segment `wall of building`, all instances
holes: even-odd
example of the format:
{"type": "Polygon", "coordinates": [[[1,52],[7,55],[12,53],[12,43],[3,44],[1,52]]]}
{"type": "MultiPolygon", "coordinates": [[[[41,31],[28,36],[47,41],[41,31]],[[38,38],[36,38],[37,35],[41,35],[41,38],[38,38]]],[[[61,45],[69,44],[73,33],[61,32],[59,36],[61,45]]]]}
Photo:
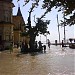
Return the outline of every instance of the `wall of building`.
{"type": "Polygon", "coordinates": [[[12,10],[13,4],[8,2],[0,1],[0,22],[3,22],[1,21],[6,22],[11,22],[12,20],[12,10]]]}
{"type": "Polygon", "coordinates": [[[8,43],[13,42],[14,39],[13,34],[13,24],[11,23],[12,21],[12,11],[13,3],[12,5],[11,1],[5,0],[0,0],[0,47],[6,48],[5,47],[11,44],[8,43]]]}

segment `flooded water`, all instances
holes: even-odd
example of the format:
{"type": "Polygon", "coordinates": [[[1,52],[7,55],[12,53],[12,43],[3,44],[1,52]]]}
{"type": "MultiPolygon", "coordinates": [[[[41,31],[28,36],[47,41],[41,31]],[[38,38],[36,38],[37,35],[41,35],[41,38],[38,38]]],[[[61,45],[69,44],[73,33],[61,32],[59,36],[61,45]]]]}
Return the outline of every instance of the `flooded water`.
{"type": "Polygon", "coordinates": [[[32,53],[17,55],[20,53],[16,52],[19,50],[14,49],[14,52],[10,54],[10,52],[8,51],[0,52],[0,75],[75,75],[75,49],[71,49],[67,47],[66,48],[62,48],[59,46],[51,46],[51,49],[50,50],[47,48],[46,52],[38,53],[32,53]]]}

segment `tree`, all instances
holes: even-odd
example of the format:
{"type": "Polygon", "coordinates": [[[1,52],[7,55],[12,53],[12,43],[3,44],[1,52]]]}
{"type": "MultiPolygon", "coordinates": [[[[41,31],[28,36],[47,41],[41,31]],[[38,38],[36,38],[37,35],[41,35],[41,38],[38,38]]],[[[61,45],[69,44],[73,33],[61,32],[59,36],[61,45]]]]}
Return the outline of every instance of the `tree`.
{"type": "MultiPolygon", "coordinates": [[[[64,12],[66,15],[66,16],[71,14],[71,15],[69,19],[65,18],[65,23],[67,25],[74,25],[75,23],[75,0],[44,0],[43,3],[42,7],[44,8],[42,9],[46,9],[46,12],[40,17],[42,18],[49,12],[53,10],[50,10],[54,7],[56,8],[54,9],[59,8],[58,13],[59,11],[63,11],[63,7],[64,8],[64,12]]],[[[35,1],[35,5],[37,5],[38,7],[39,3],[40,0],[25,0],[25,6],[29,1],[33,1],[33,4],[35,1]]],[[[62,26],[64,23],[64,22],[62,22],[62,26]]],[[[20,0],[18,0],[18,1],[19,1],[20,0]]]]}
{"type": "MultiPolygon", "coordinates": [[[[44,8],[46,8],[46,12],[45,12],[43,16],[42,14],[42,18],[47,12],[50,12],[53,7],[58,8],[59,8],[58,12],[61,11],[63,11],[64,14],[65,12],[65,16],[67,16],[71,14],[70,18],[69,19],[65,18],[65,23],[67,25],[74,25],[75,23],[75,11],[74,13],[75,9],[75,0],[44,0],[44,4],[41,6],[44,8]],[[65,10],[63,10],[63,9],[64,9],[65,10]]],[[[64,23],[64,22],[62,22],[62,26],[64,23]]]]}
{"type": "MultiPolygon", "coordinates": [[[[30,46],[30,49],[33,50],[34,50],[34,45],[36,37],[37,36],[40,34],[44,34],[43,35],[46,33],[49,33],[49,31],[47,31],[47,27],[48,29],[47,25],[51,22],[48,20],[44,21],[39,18],[38,18],[35,26],[31,26],[30,23],[28,23],[28,27],[26,27],[30,30],[28,30],[28,34],[30,37],[30,44],[29,42],[30,46]]],[[[30,22],[30,21],[29,20],[29,22],[30,22]]]]}
{"type": "MultiPolygon", "coordinates": [[[[28,31],[22,34],[23,35],[27,35],[28,34],[30,38],[30,43],[29,41],[30,49],[33,50],[34,50],[34,45],[36,37],[37,36],[40,34],[43,34],[44,36],[45,33],[49,33],[49,31],[47,31],[47,27],[48,29],[47,25],[51,22],[48,20],[44,21],[43,19],[39,18],[37,18],[37,21],[35,26],[32,26],[31,23],[31,13],[32,13],[34,8],[38,6],[39,0],[34,0],[34,3],[32,3],[32,7],[30,9],[28,19],[28,24],[25,26],[27,30],[28,31]]],[[[29,1],[31,0],[25,0],[25,6],[29,1]]],[[[18,0],[18,1],[19,1],[20,0],[18,0]]]]}

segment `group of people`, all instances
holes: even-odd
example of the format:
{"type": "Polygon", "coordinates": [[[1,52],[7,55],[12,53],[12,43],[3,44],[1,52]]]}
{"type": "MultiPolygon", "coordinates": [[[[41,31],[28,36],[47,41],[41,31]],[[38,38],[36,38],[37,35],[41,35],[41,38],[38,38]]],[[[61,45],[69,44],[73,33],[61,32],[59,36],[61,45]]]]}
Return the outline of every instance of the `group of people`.
{"type": "MultiPolygon", "coordinates": [[[[37,48],[42,50],[46,50],[46,45],[41,45],[43,44],[40,40],[37,44],[37,41],[35,41],[35,48],[37,48]]],[[[50,50],[50,46],[51,44],[49,38],[47,43],[50,50]]]]}
{"type": "MultiPolygon", "coordinates": [[[[43,50],[45,51],[46,49],[46,45],[42,45],[44,44],[40,41],[39,42],[35,41],[34,46],[34,48],[32,49],[38,50],[36,49],[43,50]]],[[[21,52],[28,51],[29,48],[29,44],[25,41],[24,41],[20,44],[21,52]]],[[[48,39],[48,43],[47,43],[50,50],[50,41],[48,39]]],[[[17,44],[17,49],[19,46],[19,44],[17,44]]]]}

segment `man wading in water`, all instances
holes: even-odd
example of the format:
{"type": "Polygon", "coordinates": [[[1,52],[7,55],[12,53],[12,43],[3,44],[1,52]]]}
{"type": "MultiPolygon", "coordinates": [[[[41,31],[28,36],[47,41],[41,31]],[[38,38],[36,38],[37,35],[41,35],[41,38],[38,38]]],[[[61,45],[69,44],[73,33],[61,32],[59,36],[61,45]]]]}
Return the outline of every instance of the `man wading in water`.
{"type": "Polygon", "coordinates": [[[50,50],[50,43],[51,45],[49,38],[48,41],[48,46],[50,50]]]}

